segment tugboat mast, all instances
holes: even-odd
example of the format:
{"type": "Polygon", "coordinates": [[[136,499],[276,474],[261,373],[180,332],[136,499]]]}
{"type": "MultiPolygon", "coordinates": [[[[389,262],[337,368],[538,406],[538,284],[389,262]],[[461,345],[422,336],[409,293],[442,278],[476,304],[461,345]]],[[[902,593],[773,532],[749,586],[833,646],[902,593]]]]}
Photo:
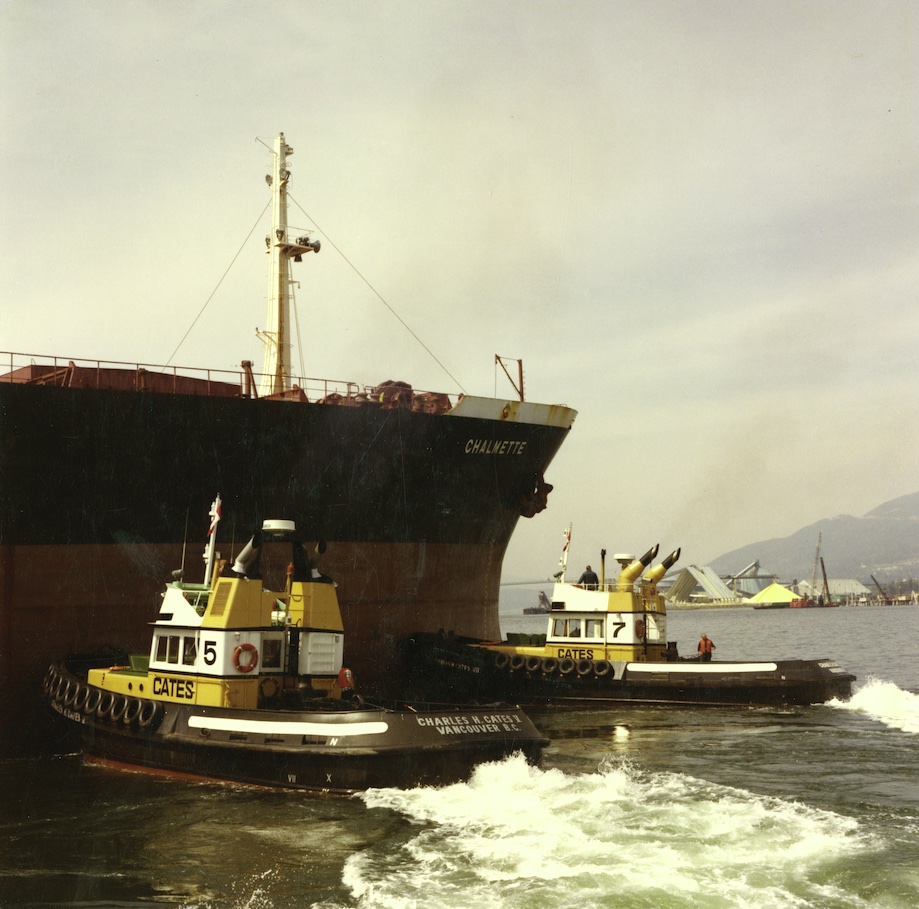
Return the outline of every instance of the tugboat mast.
{"type": "Polygon", "coordinates": [[[265,178],[272,189],[272,233],[266,238],[270,259],[266,330],[256,332],[266,346],[262,378],[259,390],[260,397],[279,394],[289,389],[291,384],[290,290],[290,258],[300,262],[304,253],[319,251],[320,243],[303,236],[293,241],[288,236],[287,211],[287,187],[291,174],[287,167],[287,156],[293,154],[293,148],[286,143],[284,134],[280,133],[274,141],[273,156],[273,173],[265,178]]]}

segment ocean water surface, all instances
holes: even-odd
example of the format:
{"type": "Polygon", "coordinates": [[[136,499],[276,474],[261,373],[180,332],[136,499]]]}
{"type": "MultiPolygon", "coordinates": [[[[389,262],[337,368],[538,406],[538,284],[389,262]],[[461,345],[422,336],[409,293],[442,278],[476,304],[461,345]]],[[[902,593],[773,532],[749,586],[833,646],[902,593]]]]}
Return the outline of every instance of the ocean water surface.
{"type": "MultiPolygon", "coordinates": [[[[205,909],[401,909],[596,907],[687,907],[911,909],[919,904],[919,615],[918,607],[855,607],[823,610],[703,610],[670,614],[669,632],[689,652],[703,630],[711,636],[723,659],[834,657],[860,677],[850,701],[793,709],[627,707],[576,711],[529,711],[535,723],[553,739],[538,769],[517,758],[481,766],[469,782],[436,789],[376,790],[351,798],[322,798],[241,786],[171,780],[84,765],[77,756],[0,763],[5,810],[0,816],[0,906],[106,907],[177,906],[205,909]]],[[[502,614],[503,630],[541,631],[545,618],[502,614]]]]}

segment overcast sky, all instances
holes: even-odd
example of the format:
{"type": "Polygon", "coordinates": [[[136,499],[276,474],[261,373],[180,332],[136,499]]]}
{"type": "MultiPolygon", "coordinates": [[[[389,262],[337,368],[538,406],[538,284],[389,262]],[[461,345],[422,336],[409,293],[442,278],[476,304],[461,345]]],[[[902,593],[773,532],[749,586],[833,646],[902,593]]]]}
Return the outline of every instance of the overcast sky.
{"type": "Polygon", "coordinates": [[[682,564],[703,564],[725,551],[841,513],[862,514],[888,499],[919,490],[919,83],[919,6],[914,2],[545,2],[394,2],[57,2],[0,0],[3,252],[0,262],[0,349],[80,358],[232,368],[263,353],[253,330],[264,325],[267,149],[281,130],[294,148],[291,224],[316,228],[324,250],[296,267],[305,374],[373,383],[390,378],[449,392],[513,394],[505,378],[495,375],[494,354],[524,359],[528,400],[572,405],[580,416],[546,477],[555,486],[546,513],[520,524],[505,561],[505,580],[545,578],[555,569],[565,525],[573,521],[572,566],[596,561],[598,552],[683,547],[682,564]],[[396,310],[434,357],[395,319],[351,266],[396,310]]]}

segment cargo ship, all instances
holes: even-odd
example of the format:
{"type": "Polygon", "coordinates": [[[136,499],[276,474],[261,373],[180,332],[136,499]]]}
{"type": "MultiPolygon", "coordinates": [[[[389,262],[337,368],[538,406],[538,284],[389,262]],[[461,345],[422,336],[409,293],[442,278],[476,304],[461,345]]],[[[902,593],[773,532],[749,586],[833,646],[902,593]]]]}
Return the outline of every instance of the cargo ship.
{"type": "Polygon", "coordinates": [[[49,707],[77,736],[85,761],[161,774],[246,783],[326,794],[348,794],[369,788],[451,784],[467,779],[478,764],[520,752],[536,764],[547,741],[519,708],[509,704],[478,711],[442,705],[366,701],[352,671],[343,663],[346,646],[335,581],[320,569],[326,546],[321,540],[310,553],[293,520],[267,519],[231,562],[216,559],[217,526],[222,515],[219,495],[212,505],[203,583],[188,582],[181,571],[166,586],[148,650],[122,661],[74,660],[52,663],[41,686],[49,707]],[[272,546],[290,557],[284,588],[268,590],[260,576],[261,553],[272,546]]]}
{"type": "MultiPolygon", "coordinates": [[[[246,360],[236,373],[11,353],[0,353],[0,730],[39,728],[40,698],[33,696],[51,659],[106,644],[116,653],[144,648],[165,573],[183,565],[190,516],[207,509],[215,481],[235,522],[229,543],[270,514],[293,510],[305,534],[330,542],[329,571],[342,579],[339,598],[352,659],[370,692],[398,695],[397,641],[414,630],[449,628],[474,636],[498,635],[498,595],[503,556],[518,521],[544,510],[551,487],[544,475],[577,416],[570,407],[526,402],[522,393],[503,399],[420,391],[399,380],[366,385],[293,376],[290,364],[290,289],[292,263],[316,257],[321,244],[307,233],[287,229],[287,194],[291,149],[281,133],[273,144],[268,323],[261,374],[246,360]]],[[[2,753],[34,750],[44,745],[41,733],[0,737],[2,753]]]]}

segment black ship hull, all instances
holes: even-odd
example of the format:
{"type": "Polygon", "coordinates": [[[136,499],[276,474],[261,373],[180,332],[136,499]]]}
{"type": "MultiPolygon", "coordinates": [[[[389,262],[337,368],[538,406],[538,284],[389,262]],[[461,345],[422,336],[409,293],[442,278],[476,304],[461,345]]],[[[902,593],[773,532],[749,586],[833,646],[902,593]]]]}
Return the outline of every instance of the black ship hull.
{"type": "MultiPolygon", "coordinates": [[[[316,403],[94,388],[68,388],[4,381],[0,379],[0,727],[35,730],[38,711],[34,695],[45,667],[57,656],[107,645],[117,651],[145,651],[164,580],[203,539],[207,529],[193,524],[217,491],[223,496],[225,526],[232,528],[232,555],[264,518],[293,513],[305,534],[329,543],[322,570],[337,580],[348,645],[347,657],[364,690],[383,695],[399,695],[395,641],[416,629],[458,628],[462,633],[487,637],[498,633],[497,605],[502,558],[518,519],[545,507],[542,476],[567,434],[575,413],[564,408],[543,408],[551,416],[544,422],[513,418],[516,403],[488,402],[496,416],[480,417],[476,409],[430,414],[400,407],[353,407],[316,403]]],[[[33,750],[27,738],[5,737],[4,751],[33,750]]],[[[283,578],[286,563],[265,566],[266,577],[283,578]]]]}
{"type": "Polygon", "coordinates": [[[625,662],[585,659],[558,660],[535,657],[508,659],[507,655],[474,646],[475,641],[420,632],[402,642],[403,657],[415,695],[435,698],[448,697],[455,702],[484,703],[499,697],[525,706],[621,704],[625,703],[730,706],[784,706],[818,704],[837,698],[849,698],[854,677],[832,659],[743,663],[712,661],[625,662]]]}
{"type": "Polygon", "coordinates": [[[521,752],[534,764],[547,743],[519,708],[503,706],[476,711],[415,706],[396,708],[367,707],[281,711],[219,709],[120,697],[91,686],[59,664],[50,668],[42,688],[53,713],[67,721],[78,738],[86,759],[151,772],[341,795],[378,787],[410,788],[423,785],[443,785],[468,779],[476,765],[521,752]]]}

